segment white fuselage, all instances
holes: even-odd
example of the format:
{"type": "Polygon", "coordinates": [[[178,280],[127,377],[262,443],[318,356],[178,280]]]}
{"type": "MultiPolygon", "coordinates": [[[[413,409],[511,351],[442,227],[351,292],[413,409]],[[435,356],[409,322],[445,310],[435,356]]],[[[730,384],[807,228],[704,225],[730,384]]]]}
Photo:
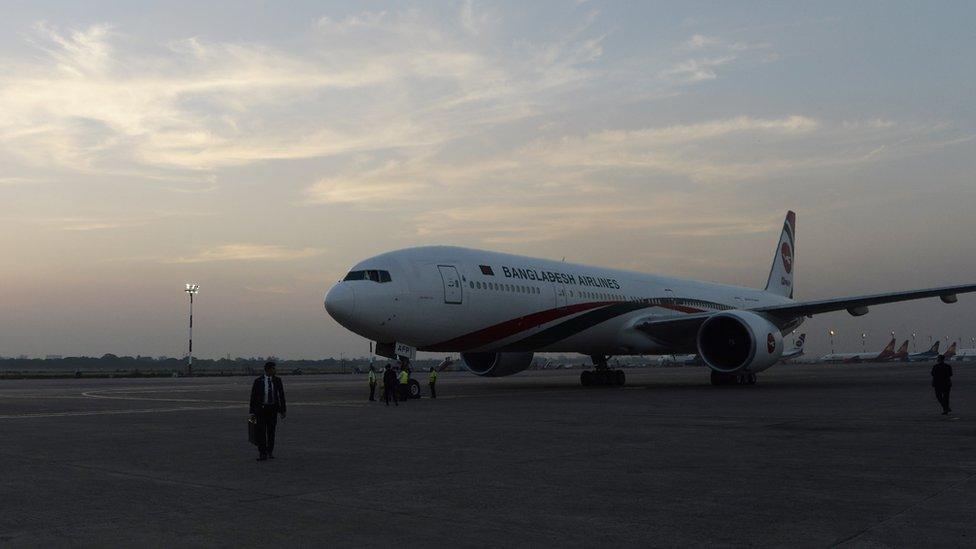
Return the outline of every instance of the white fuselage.
{"type": "MultiPolygon", "coordinates": [[[[397,342],[425,351],[466,352],[501,351],[524,352],[576,352],[591,355],[651,354],[675,352],[634,327],[635,322],[722,310],[755,308],[792,302],[789,298],[754,289],[687,280],[465,248],[440,246],[411,248],[378,255],[355,265],[346,279],[335,284],[326,295],[326,310],[343,326],[364,337],[381,342],[397,342]]],[[[786,329],[794,329],[802,319],[796,319],[786,329]]]]}

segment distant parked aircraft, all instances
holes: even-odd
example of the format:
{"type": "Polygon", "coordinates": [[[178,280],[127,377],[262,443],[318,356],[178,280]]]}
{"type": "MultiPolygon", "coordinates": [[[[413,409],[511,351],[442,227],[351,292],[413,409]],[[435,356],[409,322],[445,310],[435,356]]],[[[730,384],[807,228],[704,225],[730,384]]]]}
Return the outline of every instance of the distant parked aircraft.
{"type": "Polygon", "coordinates": [[[804,354],[804,347],[806,334],[802,333],[796,340],[793,349],[784,352],[781,358],[781,362],[798,358],[804,354]]]}
{"type": "Polygon", "coordinates": [[[878,352],[856,353],[835,353],[822,356],[818,361],[821,362],[840,362],[849,363],[872,362],[880,362],[889,360],[895,355],[894,348],[897,339],[892,338],[882,351],[878,352]]]}
{"type": "Polygon", "coordinates": [[[905,340],[896,352],[890,357],[889,361],[903,361],[907,359],[909,354],[908,350],[909,344],[909,340],[905,340]]]}
{"type": "Polygon", "coordinates": [[[939,353],[940,341],[936,341],[927,351],[916,353],[911,353],[907,358],[908,362],[925,361],[931,361],[936,359],[939,353]]]}

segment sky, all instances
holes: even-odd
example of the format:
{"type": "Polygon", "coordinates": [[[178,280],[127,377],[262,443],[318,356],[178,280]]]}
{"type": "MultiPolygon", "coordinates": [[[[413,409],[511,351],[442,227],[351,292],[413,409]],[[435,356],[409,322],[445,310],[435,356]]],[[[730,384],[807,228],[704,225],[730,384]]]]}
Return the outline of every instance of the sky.
{"type": "MultiPolygon", "coordinates": [[[[784,213],[797,211],[796,298],[815,299],[976,281],[976,60],[976,6],[970,2],[323,2],[2,2],[0,45],[0,355],[184,355],[187,332],[185,282],[199,282],[194,333],[196,355],[307,358],[365,355],[368,343],[332,322],[321,306],[325,291],[355,263],[377,253],[415,245],[450,244],[748,286],[764,285],[784,213]]],[[[828,352],[827,329],[836,329],[836,351],[880,347],[894,330],[899,338],[976,338],[976,298],[963,296],[954,307],[931,301],[875,307],[867,317],[827,314],[805,323],[810,352],[828,352]]]]}

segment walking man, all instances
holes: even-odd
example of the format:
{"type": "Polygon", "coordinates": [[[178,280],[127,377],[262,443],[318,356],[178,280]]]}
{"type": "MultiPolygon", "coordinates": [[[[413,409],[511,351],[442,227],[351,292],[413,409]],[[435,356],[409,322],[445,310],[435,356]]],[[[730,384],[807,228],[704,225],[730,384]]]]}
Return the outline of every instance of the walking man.
{"type": "Polygon", "coordinates": [[[389,363],[387,363],[384,368],[383,381],[383,388],[384,398],[387,406],[389,405],[391,398],[396,406],[398,406],[396,393],[397,383],[396,375],[391,368],[389,363]]]}
{"type": "Polygon", "coordinates": [[[436,399],[436,383],[438,375],[434,367],[431,367],[429,371],[428,378],[429,388],[430,394],[432,399],[436,399]]]}
{"type": "Polygon", "coordinates": [[[949,401],[951,386],[952,369],[950,365],[945,362],[945,355],[939,355],[936,363],[931,369],[932,383],[936,396],[943,409],[943,415],[947,415],[951,410],[949,401]]]}
{"type": "Polygon", "coordinates": [[[369,401],[375,401],[375,392],[377,381],[375,370],[373,365],[370,365],[368,373],[369,395],[369,401]]]}
{"type": "Polygon", "coordinates": [[[274,458],[275,436],[277,417],[279,413],[283,419],[286,415],[286,404],[282,381],[276,375],[276,362],[267,362],[264,367],[265,374],[256,378],[252,385],[250,400],[250,410],[251,418],[256,421],[257,433],[257,442],[259,453],[258,462],[274,458]]]}

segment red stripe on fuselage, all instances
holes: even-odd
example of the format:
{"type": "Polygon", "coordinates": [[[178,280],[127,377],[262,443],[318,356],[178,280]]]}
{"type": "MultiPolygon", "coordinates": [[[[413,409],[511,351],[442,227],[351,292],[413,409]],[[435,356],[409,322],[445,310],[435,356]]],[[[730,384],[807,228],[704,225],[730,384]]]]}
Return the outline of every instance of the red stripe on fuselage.
{"type": "Polygon", "coordinates": [[[433,351],[455,349],[468,349],[480,347],[490,343],[569,315],[612,304],[614,302],[592,302],[570,305],[537,312],[500,323],[423,349],[433,351]]]}
{"type": "MultiPolygon", "coordinates": [[[[459,349],[471,349],[478,348],[550,322],[570,315],[620,303],[616,301],[594,302],[582,303],[541,311],[507,321],[430,346],[420,349],[426,351],[455,351],[459,349]]],[[[690,314],[705,312],[705,310],[693,307],[675,304],[647,303],[647,307],[660,307],[683,313],[690,314]]]]}

